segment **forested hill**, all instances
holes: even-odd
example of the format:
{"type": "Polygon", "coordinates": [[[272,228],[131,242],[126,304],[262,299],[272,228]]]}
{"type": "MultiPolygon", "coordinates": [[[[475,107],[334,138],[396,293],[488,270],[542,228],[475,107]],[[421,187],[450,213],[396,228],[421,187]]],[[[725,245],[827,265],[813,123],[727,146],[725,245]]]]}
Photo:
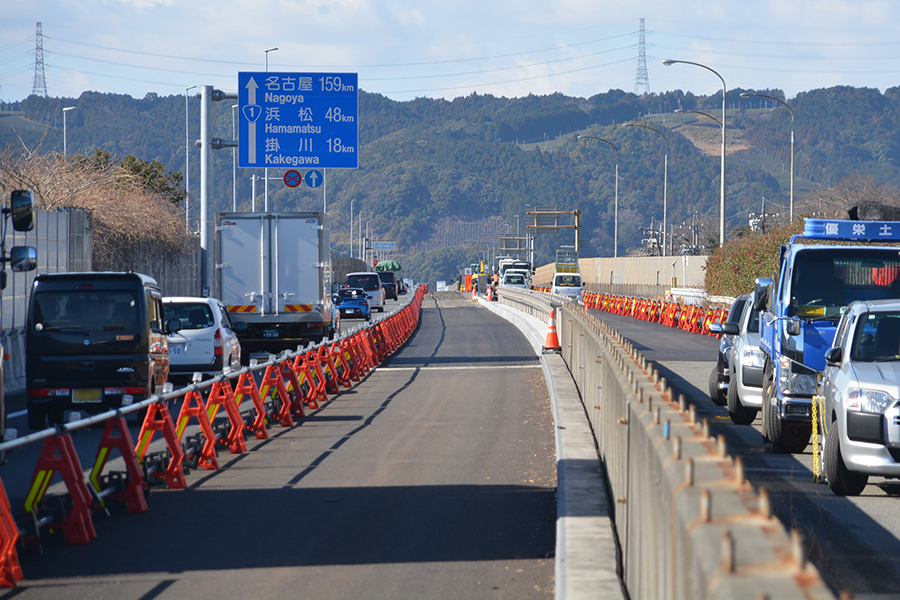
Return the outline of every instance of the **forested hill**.
{"type": "MultiPolygon", "coordinates": [[[[458,267],[480,252],[490,253],[498,232],[516,233],[516,215],[524,215],[528,205],[582,210],[584,255],[612,255],[616,152],[604,143],[577,138],[578,133],[605,138],[619,147],[619,253],[626,254],[641,249],[642,228],[663,218],[664,155],[668,147],[668,224],[697,223],[705,225],[705,236],[716,236],[719,214],[720,128],[713,119],[689,111],[721,115],[722,95],[701,97],[679,91],[641,96],[612,89],[586,99],[557,94],[509,99],[475,94],[449,101],[423,98],[399,103],[381,95],[359,92],[360,169],[327,171],[326,197],[303,186],[292,190],[275,181],[270,181],[270,210],[320,210],[326,200],[336,254],[347,254],[350,199],[374,238],[397,240],[401,255],[422,269],[421,278],[452,278],[446,265],[458,267]],[[665,134],[667,140],[646,128],[620,126],[629,121],[641,122],[665,134]]],[[[791,127],[796,133],[795,197],[826,188],[849,175],[868,175],[880,184],[900,185],[900,87],[885,91],[840,87],[805,92],[788,100],[796,117],[772,101],[740,99],[741,88],[728,92],[727,216],[729,229],[746,225],[748,211],[759,211],[764,197],[767,211],[785,213],[788,201],[791,127]]],[[[67,114],[67,152],[89,154],[98,147],[118,158],[132,155],[148,161],[157,160],[169,171],[185,170],[185,99],[183,95],[134,97],[86,92],[78,98],[28,98],[0,114],[0,147],[58,152],[62,151],[62,107],[77,106],[67,114]]],[[[218,210],[230,210],[232,202],[232,152],[216,151],[211,195],[218,210]]],[[[191,196],[199,197],[199,155],[192,142],[199,137],[199,100],[190,98],[191,196]]],[[[233,113],[230,101],[214,103],[214,137],[231,138],[233,113]]],[[[552,260],[552,250],[558,243],[571,243],[572,232],[539,237],[540,262],[552,260]]],[[[242,209],[250,209],[251,170],[238,169],[237,202],[242,209]]],[[[756,90],[760,93],[785,99],[780,90],[756,90]]],[[[678,241],[690,231],[679,227],[675,236],[678,241]]],[[[263,185],[259,184],[257,206],[261,208],[263,185]]]]}

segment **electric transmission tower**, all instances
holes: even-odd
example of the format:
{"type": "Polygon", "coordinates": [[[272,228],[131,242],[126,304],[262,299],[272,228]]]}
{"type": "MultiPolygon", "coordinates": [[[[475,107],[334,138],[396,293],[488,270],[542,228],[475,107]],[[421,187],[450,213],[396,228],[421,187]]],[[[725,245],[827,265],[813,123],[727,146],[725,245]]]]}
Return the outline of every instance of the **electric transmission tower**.
{"type": "Polygon", "coordinates": [[[33,84],[32,95],[36,95],[44,97],[48,96],[46,81],[44,61],[43,43],[42,26],[42,22],[37,22],[36,26],[35,43],[35,70],[33,84]]]}
{"type": "Polygon", "coordinates": [[[641,17],[639,32],[639,48],[638,65],[637,67],[634,94],[638,95],[650,93],[649,77],[647,68],[645,46],[645,19],[641,17]]]}

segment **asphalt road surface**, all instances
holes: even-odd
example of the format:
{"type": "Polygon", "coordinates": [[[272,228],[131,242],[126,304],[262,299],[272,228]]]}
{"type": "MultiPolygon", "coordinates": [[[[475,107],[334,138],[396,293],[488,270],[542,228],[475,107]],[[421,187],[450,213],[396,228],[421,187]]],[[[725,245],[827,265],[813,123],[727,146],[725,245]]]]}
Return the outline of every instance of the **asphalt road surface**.
{"type": "Polygon", "coordinates": [[[635,344],[644,357],[656,364],[661,374],[677,392],[681,392],[697,407],[698,419],[709,418],[713,435],[725,434],[730,454],[742,457],[748,478],[755,487],[766,487],[772,496],[775,512],[786,527],[799,529],[804,536],[810,559],[833,591],[850,590],[856,600],[900,598],[900,482],[872,477],[866,489],[859,498],[836,497],[827,485],[813,482],[812,444],[801,455],[773,454],[766,447],[760,431],[760,417],[750,426],[735,425],[728,416],[727,410],[712,403],[708,395],[707,379],[715,363],[718,339],[692,334],[661,325],[599,311],[591,311],[635,344]]]}
{"type": "MultiPolygon", "coordinates": [[[[425,296],[421,327],[398,353],[351,390],[343,392],[292,429],[272,428],[269,441],[247,440],[249,451],[242,455],[219,454],[220,471],[191,471],[187,490],[153,490],[146,513],[95,518],[98,537],[87,545],[73,547],[47,540],[42,555],[28,550],[19,553],[26,579],[0,597],[89,599],[210,598],[552,598],[554,591],[554,556],[556,507],[554,437],[549,401],[539,362],[517,329],[456,293],[425,296]]],[[[18,513],[33,461],[19,451],[0,472],[18,513]]],[[[78,436],[77,446],[87,446],[97,431],[78,436]]],[[[87,468],[95,450],[80,459],[87,468]]]]}

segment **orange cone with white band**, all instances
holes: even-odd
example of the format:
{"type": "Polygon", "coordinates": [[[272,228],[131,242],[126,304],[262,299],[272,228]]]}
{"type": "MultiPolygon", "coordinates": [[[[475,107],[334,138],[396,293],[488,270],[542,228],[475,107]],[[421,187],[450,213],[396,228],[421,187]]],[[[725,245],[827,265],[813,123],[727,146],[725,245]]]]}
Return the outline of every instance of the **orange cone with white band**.
{"type": "Polygon", "coordinates": [[[559,352],[561,349],[557,333],[555,317],[555,310],[551,308],[548,325],[548,329],[545,344],[543,347],[543,352],[559,352]]]}

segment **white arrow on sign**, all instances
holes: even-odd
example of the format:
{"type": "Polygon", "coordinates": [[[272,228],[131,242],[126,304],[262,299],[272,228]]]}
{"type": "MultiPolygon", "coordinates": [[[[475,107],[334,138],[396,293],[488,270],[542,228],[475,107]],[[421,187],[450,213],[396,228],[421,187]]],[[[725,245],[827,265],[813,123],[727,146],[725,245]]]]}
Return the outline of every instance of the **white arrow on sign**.
{"type": "Polygon", "coordinates": [[[256,102],[256,93],[258,85],[252,76],[245,87],[248,89],[248,105],[243,108],[244,115],[248,120],[248,163],[257,163],[256,152],[256,119],[260,116],[261,112],[256,102]]]}

